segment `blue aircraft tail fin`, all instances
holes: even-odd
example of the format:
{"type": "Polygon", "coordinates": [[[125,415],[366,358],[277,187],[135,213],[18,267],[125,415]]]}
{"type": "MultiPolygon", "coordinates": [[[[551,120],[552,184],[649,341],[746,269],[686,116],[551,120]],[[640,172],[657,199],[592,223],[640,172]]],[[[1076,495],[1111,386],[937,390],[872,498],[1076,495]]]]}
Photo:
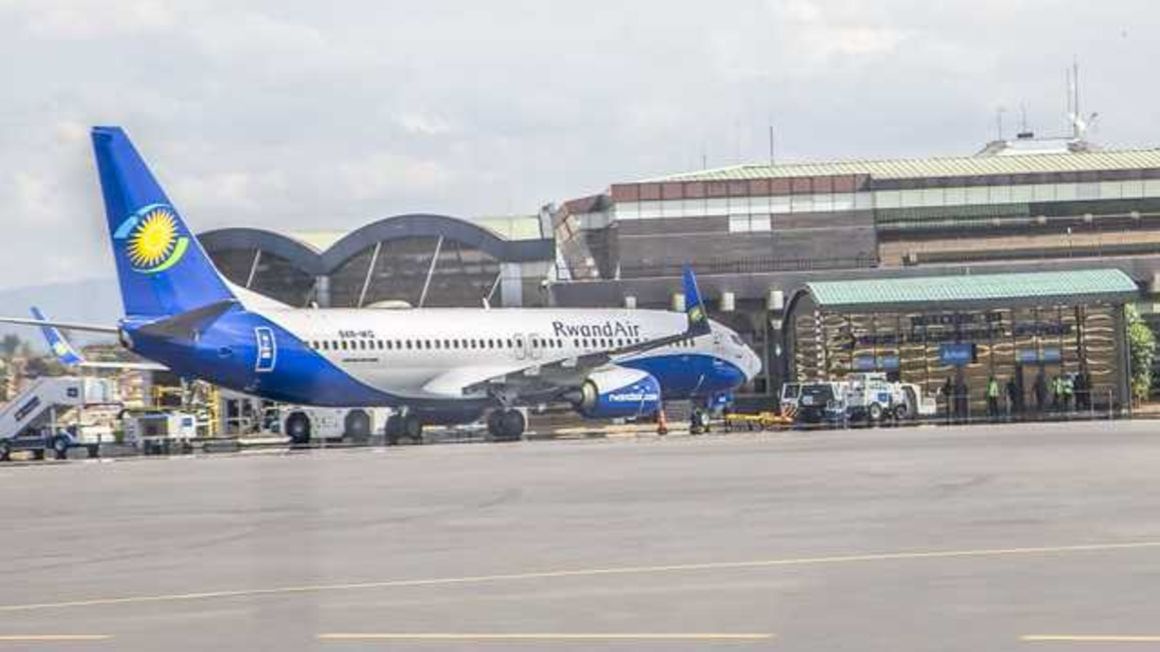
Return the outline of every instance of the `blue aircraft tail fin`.
{"type": "MultiPolygon", "coordinates": [[[[59,361],[67,366],[76,366],[85,363],[84,358],[71,344],[56,327],[45,323],[41,323],[40,328],[46,340],[53,355],[57,357],[59,361]]],[[[47,322],[46,318],[40,310],[35,306],[30,309],[33,317],[37,322],[47,322]]]]}
{"type": "Polygon", "coordinates": [[[682,281],[686,313],[688,320],[688,331],[694,335],[702,335],[710,332],[710,327],[706,310],[692,268],[688,265],[684,265],[682,272],[682,281]]]}
{"type": "Polygon", "coordinates": [[[123,130],[118,127],[94,127],[92,131],[93,144],[126,316],[157,318],[173,316],[213,303],[235,299],[213,264],[176,210],[123,130]]]}

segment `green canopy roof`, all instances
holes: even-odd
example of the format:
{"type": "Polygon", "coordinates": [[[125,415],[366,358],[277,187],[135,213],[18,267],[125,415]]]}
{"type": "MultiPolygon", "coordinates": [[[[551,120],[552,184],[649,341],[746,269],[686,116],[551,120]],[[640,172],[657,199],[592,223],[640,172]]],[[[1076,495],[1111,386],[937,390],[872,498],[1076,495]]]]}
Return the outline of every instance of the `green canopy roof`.
{"type": "Polygon", "coordinates": [[[915,307],[919,306],[973,304],[1041,304],[1047,301],[1065,303],[1126,300],[1138,297],[1138,288],[1130,277],[1118,269],[921,277],[823,282],[810,282],[807,287],[816,304],[823,308],[915,307]]]}

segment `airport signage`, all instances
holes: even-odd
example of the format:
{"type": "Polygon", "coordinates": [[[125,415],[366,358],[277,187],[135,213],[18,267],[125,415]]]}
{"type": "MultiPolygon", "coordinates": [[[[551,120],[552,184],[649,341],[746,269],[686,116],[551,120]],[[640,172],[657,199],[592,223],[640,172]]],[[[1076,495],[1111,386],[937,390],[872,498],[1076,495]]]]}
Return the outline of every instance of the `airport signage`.
{"type": "Polygon", "coordinates": [[[849,347],[893,346],[903,344],[931,344],[969,342],[980,342],[1015,337],[1061,337],[1073,332],[1075,325],[1056,321],[1025,321],[1013,322],[1009,316],[999,311],[967,313],[948,313],[924,315],[912,315],[900,319],[896,330],[888,320],[878,322],[877,332],[858,332],[850,335],[849,347]]]}
{"type": "Polygon", "coordinates": [[[939,359],[942,364],[958,367],[962,367],[967,365],[974,361],[976,351],[974,343],[942,343],[939,348],[939,359]]]}
{"type": "Polygon", "coordinates": [[[853,367],[857,371],[896,370],[900,367],[900,359],[898,355],[889,354],[876,356],[870,355],[858,355],[853,357],[853,367]]]}
{"type": "Polygon", "coordinates": [[[1034,349],[1018,349],[1016,352],[1016,360],[1020,363],[1024,364],[1045,363],[1059,363],[1062,359],[1062,350],[1058,347],[1045,347],[1040,350],[1034,349]]]}

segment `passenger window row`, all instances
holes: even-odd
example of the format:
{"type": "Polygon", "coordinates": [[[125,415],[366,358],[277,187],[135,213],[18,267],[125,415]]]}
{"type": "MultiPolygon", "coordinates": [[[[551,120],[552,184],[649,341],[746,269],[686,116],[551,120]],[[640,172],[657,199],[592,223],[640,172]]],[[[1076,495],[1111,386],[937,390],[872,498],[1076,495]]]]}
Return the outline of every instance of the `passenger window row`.
{"type": "MultiPolygon", "coordinates": [[[[324,351],[401,350],[450,350],[513,349],[522,348],[522,342],[512,338],[447,338],[449,339],[344,340],[315,340],[310,342],[311,349],[324,351]]],[[[572,348],[586,350],[602,350],[622,347],[643,342],[643,338],[574,338],[572,348]]],[[[561,338],[532,337],[528,341],[532,349],[565,349],[565,341],[561,338]]]]}

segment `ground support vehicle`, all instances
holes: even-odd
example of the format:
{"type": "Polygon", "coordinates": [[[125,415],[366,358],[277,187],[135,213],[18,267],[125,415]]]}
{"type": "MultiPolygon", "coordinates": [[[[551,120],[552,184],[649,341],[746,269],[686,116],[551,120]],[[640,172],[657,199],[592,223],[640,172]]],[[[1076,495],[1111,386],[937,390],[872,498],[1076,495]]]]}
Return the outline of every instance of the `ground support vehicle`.
{"type": "Polygon", "coordinates": [[[282,431],[294,445],[303,445],[313,442],[344,442],[354,444],[368,444],[374,432],[386,432],[389,420],[394,412],[388,408],[366,408],[362,407],[334,408],[303,406],[290,406],[282,405],[280,409],[281,417],[277,422],[281,424],[282,431]]]}
{"type": "Polygon", "coordinates": [[[764,411],[757,413],[739,413],[731,412],[726,414],[724,418],[724,424],[727,431],[744,429],[750,431],[780,429],[793,425],[793,418],[770,411],[764,411]]]}
{"type": "Polygon", "coordinates": [[[197,415],[188,412],[160,410],[127,410],[121,415],[124,429],[124,443],[133,446],[145,455],[193,452],[193,441],[198,438],[199,426],[197,415]]]}
{"type": "Polygon", "coordinates": [[[42,378],[31,384],[0,410],[0,460],[7,460],[15,451],[31,451],[35,458],[40,459],[50,450],[58,460],[66,458],[70,449],[84,446],[94,458],[99,452],[100,443],[112,440],[112,429],[85,422],[85,408],[117,406],[116,386],[107,379],[64,376],[42,378]]]}
{"type": "Polygon", "coordinates": [[[796,422],[807,424],[838,424],[843,423],[848,419],[846,402],[847,390],[845,383],[832,381],[801,383],[800,393],[797,403],[796,422]]]}

